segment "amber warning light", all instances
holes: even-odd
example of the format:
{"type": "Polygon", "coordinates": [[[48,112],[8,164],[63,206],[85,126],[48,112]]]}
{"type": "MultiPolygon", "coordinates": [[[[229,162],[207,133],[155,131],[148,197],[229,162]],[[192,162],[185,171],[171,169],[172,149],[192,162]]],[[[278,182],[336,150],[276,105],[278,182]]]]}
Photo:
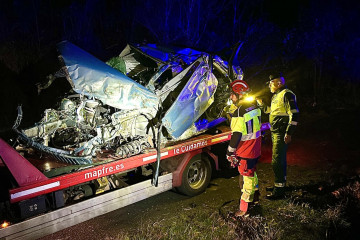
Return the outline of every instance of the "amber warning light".
{"type": "Polygon", "coordinates": [[[10,224],[11,223],[5,221],[1,224],[1,228],[5,228],[9,226],[10,224]]]}

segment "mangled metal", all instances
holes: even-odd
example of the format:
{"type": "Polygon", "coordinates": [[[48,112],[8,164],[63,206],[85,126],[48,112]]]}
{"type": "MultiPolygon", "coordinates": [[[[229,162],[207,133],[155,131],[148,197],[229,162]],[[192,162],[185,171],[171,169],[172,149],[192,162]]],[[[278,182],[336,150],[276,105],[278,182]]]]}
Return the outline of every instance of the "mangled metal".
{"type": "MultiPolygon", "coordinates": [[[[47,109],[42,119],[33,127],[17,131],[19,120],[14,128],[19,134],[20,138],[30,146],[53,155],[58,159],[73,164],[87,164],[92,162],[93,157],[106,150],[119,157],[126,157],[140,153],[147,149],[154,147],[156,141],[163,143],[189,138],[219,124],[225,120],[219,116],[220,111],[225,106],[228,95],[228,85],[232,79],[228,75],[228,64],[218,56],[213,56],[189,48],[179,49],[160,48],[155,45],[144,45],[136,47],[129,45],[122,51],[120,55],[109,60],[107,64],[97,59],[69,42],[63,42],[58,45],[61,58],[64,64],[63,70],[73,89],[77,94],[68,96],[62,100],[58,109],[47,109]],[[158,126],[163,126],[163,131],[159,131],[158,126]]],[[[239,66],[231,67],[237,78],[242,78],[242,73],[239,66]]]]}
{"type": "Polygon", "coordinates": [[[163,118],[164,125],[172,137],[178,138],[197,120],[214,101],[214,94],[218,85],[218,81],[210,70],[208,64],[202,60],[198,67],[185,86],[173,104],[163,118]]]}
{"type": "Polygon", "coordinates": [[[58,47],[65,65],[69,82],[71,83],[75,92],[82,94],[90,98],[95,98],[99,100],[103,103],[119,109],[126,110],[148,108],[152,108],[156,109],[158,106],[158,102],[155,94],[140,84],[131,79],[122,73],[113,68],[84,51],[68,42],[62,42],[58,47]]]}

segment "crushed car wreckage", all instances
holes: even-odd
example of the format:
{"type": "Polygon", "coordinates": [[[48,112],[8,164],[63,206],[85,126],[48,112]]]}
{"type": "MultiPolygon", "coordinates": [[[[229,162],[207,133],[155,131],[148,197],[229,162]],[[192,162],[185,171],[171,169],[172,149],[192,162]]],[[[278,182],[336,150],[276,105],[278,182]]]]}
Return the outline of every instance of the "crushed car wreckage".
{"type": "Polygon", "coordinates": [[[19,139],[28,146],[47,153],[64,162],[71,164],[91,164],[97,153],[107,150],[117,157],[126,157],[138,154],[154,146],[158,141],[162,144],[182,140],[201,133],[225,121],[221,114],[222,109],[226,106],[228,98],[228,87],[230,82],[235,79],[242,79],[243,75],[241,68],[231,64],[234,53],[228,62],[217,56],[187,48],[166,48],[151,44],[135,46],[127,45],[120,55],[111,59],[105,63],[69,42],[65,41],[58,44],[59,57],[64,67],[54,75],[59,76],[65,76],[71,85],[75,94],[69,95],[63,98],[58,109],[46,109],[42,119],[32,127],[23,130],[18,129],[22,116],[21,108],[13,128],[18,133],[19,139]]]}

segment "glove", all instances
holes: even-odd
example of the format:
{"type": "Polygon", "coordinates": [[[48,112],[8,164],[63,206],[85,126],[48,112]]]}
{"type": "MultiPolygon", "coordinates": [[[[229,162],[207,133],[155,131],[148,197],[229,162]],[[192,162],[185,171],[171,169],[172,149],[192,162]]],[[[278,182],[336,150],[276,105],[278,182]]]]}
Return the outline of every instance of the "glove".
{"type": "Polygon", "coordinates": [[[223,109],[223,110],[225,113],[229,113],[230,111],[230,105],[226,105],[223,109]]]}
{"type": "Polygon", "coordinates": [[[263,99],[257,97],[254,99],[256,99],[258,106],[263,106],[264,104],[263,99]]]}
{"type": "Polygon", "coordinates": [[[239,163],[239,162],[235,155],[233,154],[229,155],[226,156],[226,157],[229,162],[230,162],[230,166],[233,168],[237,167],[239,163]]]}
{"type": "Polygon", "coordinates": [[[230,110],[230,106],[226,105],[228,106],[225,106],[221,112],[220,117],[226,117],[230,119],[231,119],[230,113],[229,108],[230,110]]]}

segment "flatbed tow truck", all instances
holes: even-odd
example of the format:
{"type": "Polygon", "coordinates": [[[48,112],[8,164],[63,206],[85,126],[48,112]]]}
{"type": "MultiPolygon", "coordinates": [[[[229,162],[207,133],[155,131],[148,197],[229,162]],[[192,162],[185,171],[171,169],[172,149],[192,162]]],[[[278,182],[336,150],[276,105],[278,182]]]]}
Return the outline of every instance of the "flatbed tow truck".
{"type": "MultiPolygon", "coordinates": [[[[34,161],[27,159],[0,138],[0,169],[7,170],[13,182],[8,192],[7,201],[1,203],[2,209],[0,235],[0,240],[17,239],[36,239],[69,227],[106,213],[169,190],[174,188],[185,195],[194,196],[204,191],[209,184],[213,170],[219,170],[219,155],[225,155],[224,150],[218,151],[220,149],[226,149],[227,143],[231,137],[231,130],[227,127],[221,126],[216,129],[213,134],[206,133],[167,147],[162,148],[158,151],[151,149],[144,153],[126,158],[116,159],[107,159],[98,164],[78,168],[66,173],[57,172],[57,176],[50,177],[46,176],[47,171],[41,171],[32,164],[40,159],[34,161]],[[161,170],[158,178],[154,176],[154,167],[158,162],[161,170]],[[138,175],[142,181],[130,185],[132,175],[138,175]]],[[[49,163],[42,159],[43,164],[49,169],[49,163]]],[[[269,124],[263,124],[261,129],[266,130],[269,124]]],[[[65,168],[69,170],[69,166],[62,166],[55,170],[65,168]]]]}

